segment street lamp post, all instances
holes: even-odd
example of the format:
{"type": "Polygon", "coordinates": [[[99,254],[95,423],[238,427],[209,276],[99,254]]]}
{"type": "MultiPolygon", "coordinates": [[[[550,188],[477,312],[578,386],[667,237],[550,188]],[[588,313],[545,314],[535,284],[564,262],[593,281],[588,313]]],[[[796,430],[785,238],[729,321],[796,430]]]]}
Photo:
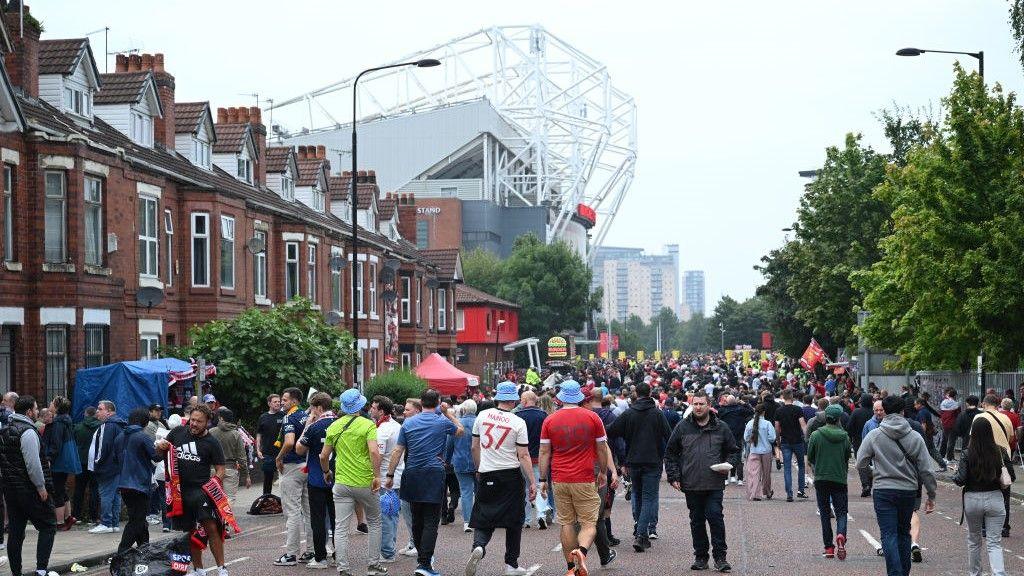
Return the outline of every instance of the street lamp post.
{"type": "Polygon", "coordinates": [[[351,223],[352,227],[351,238],[351,254],[352,258],[351,277],[353,299],[352,324],[352,333],[356,350],[355,363],[353,371],[353,385],[362,390],[361,378],[359,373],[361,369],[359,341],[359,317],[358,308],[354,300],[356,292],[354,286],[357,277],[358,261],[358,224],[357,173],[357,86],[360,79],[364,74],[382,70],[401,67],[414,66],[423,68],[439,66],[440,62],[435,59],[424,59],[416,61],[400,63],[366,69],[359,73],[353,83],[351,152],[352,165],[351,176],[351,223]]]}
{"type": "Polygon", "coordinates": [[[495,376],[495,382],[492,384],[496,385],[499,374],[498,366],[498,362],[500,330],[501,326],[507,321],[504,319],[498,319],[496,323],[495,337],[494,363],[493,372],[495,376]]]}
{"type": "Polygon", "coordinates": [[[908,57],[917,56],[927,53],[939,53],[965,55],[973,57],[977,59],[979,63],[979,76],[984,80],[984,51],[972,52],[936,50],[929,50],[914,48],[904,48],[897,51],[895,55],[908,57]]]}
{"type": "Polygon", "coordinates": [[[719,324],[719,328],[721,333],[721,348],[724,354],[725,349],[724,346],[724,337],[725,331],[724,322],[720,322],[719,324]]]}

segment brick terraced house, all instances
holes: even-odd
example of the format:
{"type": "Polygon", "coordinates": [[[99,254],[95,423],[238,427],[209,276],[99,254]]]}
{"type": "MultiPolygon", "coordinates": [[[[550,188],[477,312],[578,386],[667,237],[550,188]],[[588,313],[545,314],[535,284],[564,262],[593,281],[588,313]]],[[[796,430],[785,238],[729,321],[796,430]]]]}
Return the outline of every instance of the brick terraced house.
{"type": "Polygon", "coordinates": [[[339,321],[339,328],[350,329],[353,313],[360,316],[361,381],[393,366],[414,366],[431,351],[455,356],[455,286],[462,278],[457,251],[421,251],[416,248],[415,197],[380,194],[374,171],[356,173],[360,236],[357,279],[351,277],[351,172],[334,177],[323,146],[268,147],[259,107],[216,108],[216,115],[208,102],[175,102],[175,78],[165,69],[163,54],[117,55],[115,73],[100,75],[88,39],[40,40],[40,33],[27,16],[22,37],[9,33],[20,28],[16,7],[0,23],[0,160],[4,172],[0,210],[0,390],[33,394],[42,401],[71,391],[76,369],[112,362],[154,357],[161,345],[184,343],[191,326],[303,296],[339,321]],[[139,292],[162,291],[163,301],[151,306],[139,292]]]}

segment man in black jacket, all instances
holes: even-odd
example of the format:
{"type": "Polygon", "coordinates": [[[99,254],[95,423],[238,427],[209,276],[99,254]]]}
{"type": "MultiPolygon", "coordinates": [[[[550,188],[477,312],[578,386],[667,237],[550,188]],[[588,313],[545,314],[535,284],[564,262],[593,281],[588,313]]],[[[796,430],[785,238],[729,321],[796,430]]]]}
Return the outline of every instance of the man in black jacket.
{"type": "Polygon", "coordinates": [[[649,530],[659,504],[658,493],[662,472],[663,446],[671,434],[667,420],[650,395],[652,389],[648,383],[642,382],[636,386],[637,398],[630,407],[611,423],[607,430],[610,438],[622,437],[627,443],[624,466],[628,468],[633,487],[632,510],[636,525],[634,548],[636,552],[642,552],[651,546],[649,530]]]}
{"type": "Polygon", "coordinates": [[[49,461],[45,456],[40,435],[34,425],[37,409],[33,396],[21,396],[15,401],[14,413],[0,432],[0,472],[3,482],[3,494],[6,501],[10,532],[8,554],[12,574],[22,574],[22,547],[25,537],[26,524],[31,521],[38,533],[36,552],[36,572],[43,575],[50,573],[47,568],[55,537],[56,521],[53,502],[49,494],[54,490],[49,461]]]}
{"type": "MultiPolygon", "coordinates": [[[[743,437],[746,424],[754,415],[754,410],[747,404],[740,401],[738,397],[730,394],[721,396],[717,417],[728,426],[735,440],[743,437]]],[[[743,466],[741,453],[737,451],[731,455],[729,463],[733,465],[733,470],[728,482],[736,481],[741,487],[743,483],[743,466]]]]}
{"type": "Polygon", "coordinates": [[[726,559],[727,548],[723,508],[724,482],[729,469],[717,471],[711,469],[712,465],[725,463],[731,454],[739,450],[737,443],[728,427],[710,412],[710,403],[705,392],[697,390],[691,401],[692,413],[681,421],[672,434],[668,442],[665,461],[668,480],[673,487],[684,492],[689,511],[691,535],[694,547],[695,559],[690,570],[704,570],[708,568],[709,548],[712,553],[716,569],[720,572],[730,572],[731,568],[726,559]],[[710,527],[710,543],[706,526],[710,527]]]}
{"type": "Polygon", "coordinates": [[[963,438],[962,446],[966,447],[970,433],[972,424],[976,416],[981,413],[979,406],[980,402],[978,396],[974,395],[967,396],[964,402],[965,408],[957,418],[954,429],[958,437],[963,438]]]}
{"type": "Polygon", "coordinates": [[[847,423],[846,430],[850,438],[851,445],[855,455],[861,443],[864,424],[873,417],[873,397],[869,394],[865,393],[860,396],[858,407],[853,410],[847,423]]]}

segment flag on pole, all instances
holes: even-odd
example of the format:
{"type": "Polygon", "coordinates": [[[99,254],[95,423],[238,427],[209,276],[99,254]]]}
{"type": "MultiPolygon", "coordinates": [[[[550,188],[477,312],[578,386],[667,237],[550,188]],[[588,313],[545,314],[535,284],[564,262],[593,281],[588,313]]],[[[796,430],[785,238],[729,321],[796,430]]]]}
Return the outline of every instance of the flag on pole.
{"type": "Polygon", "coordinates": [[[813,371],[816,365],[825,361],[827,356],[823,348],[812,338],[807,348],[799,361],[800,365],[807,371],[813,371]]]}

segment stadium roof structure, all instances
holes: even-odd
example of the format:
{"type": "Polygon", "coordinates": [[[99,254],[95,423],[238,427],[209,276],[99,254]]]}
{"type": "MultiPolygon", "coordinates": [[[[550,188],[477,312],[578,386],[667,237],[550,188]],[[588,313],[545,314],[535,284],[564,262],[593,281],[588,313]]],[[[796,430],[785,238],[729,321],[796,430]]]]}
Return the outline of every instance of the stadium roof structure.
{"type": "MultiPolygon", "coordinates": [[[[555,239],[582,203],[596,211],[596,226],[591,230],[592,246],[601,245],[632,182],[637,155],[635,99],[612,85],[608,67],[537,25],[490,27],[397,59],[394,64],[435,57],[442,65],[436,68],[399,67],[365,75],[359,82],[358,118],[360,138],[359,164],[377,171],[382,192],[395,191],[414,180],[436,178],[480,178],[483,183],[482,197],[505,205],[549,206],[548,239],[555,239]],[[484,160],[480,166],[468,161],[468,150],[484,160]]],[[[292,98],[272,100],[271,128],[275,137],[290,144],[327,143],[330,155],[348,155],[354,75],[292,98]]]]}

